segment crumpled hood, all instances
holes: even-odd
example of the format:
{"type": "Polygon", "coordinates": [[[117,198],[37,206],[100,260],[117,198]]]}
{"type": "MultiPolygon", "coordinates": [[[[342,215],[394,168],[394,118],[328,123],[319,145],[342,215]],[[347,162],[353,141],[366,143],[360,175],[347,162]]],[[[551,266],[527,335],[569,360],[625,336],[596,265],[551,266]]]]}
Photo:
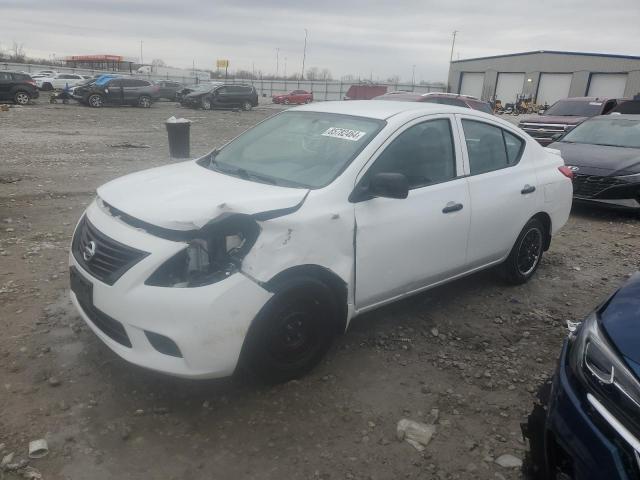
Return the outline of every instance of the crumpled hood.
{"type": "Polygon", "coordinates": [[[561,142],[557,142],[548,146],[551,148],[560,150],[566,165],[579,167],[578,173],[590,175],[611,176],[629,175],[640,173],[640,149],[616,147],[588,144],[584,144],[561,142]]]}
{"type": "Polygon", "coordinates": [[[259,183],[238,178],[204,168],[192,160],[130,174],[112,181],[98,188],[97,192],[100,198],[112,206],[130,216],[156,226],[168,229],[185,231],[199,229],[213,219],[226,212],[253,214],[294,207],[301,203],[308,192],[308,189],[290,188],[259,183]]]}
{"type": "Polygon", "coordinates": [[[184,98],[189,100],[196,99],[210,92],[207,92],[198,91],[196,92],[190,92],[184,96],[184,98]]]}
{"type": "Polygon", "coordinates": [[[590,117],[566,116],[562,116],[540,115],[536,117],[530,117],[525,120],[522,120],[523,123],[550,124],[555,124],[578,125],[590,117]]]}

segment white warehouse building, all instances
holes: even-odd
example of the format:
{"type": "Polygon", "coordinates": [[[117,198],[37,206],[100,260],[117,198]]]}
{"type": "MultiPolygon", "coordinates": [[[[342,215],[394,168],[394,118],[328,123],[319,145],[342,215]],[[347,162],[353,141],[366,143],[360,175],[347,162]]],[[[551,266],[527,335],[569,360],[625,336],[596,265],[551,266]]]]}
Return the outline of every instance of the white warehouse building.
{"type": "Polygon", "coordinates": [[[450,92],[474,96],[483,100],[498,99],[504,104],[514,102],[519,95],[532,98],[536,104],[551,104],[562,98],[586,96],[613,98],[632,97],[640,92],[640,57],[635,56],[574,52],[548,51],[535,51],[453,61],[450,66],[448,82],[450,92]]]}

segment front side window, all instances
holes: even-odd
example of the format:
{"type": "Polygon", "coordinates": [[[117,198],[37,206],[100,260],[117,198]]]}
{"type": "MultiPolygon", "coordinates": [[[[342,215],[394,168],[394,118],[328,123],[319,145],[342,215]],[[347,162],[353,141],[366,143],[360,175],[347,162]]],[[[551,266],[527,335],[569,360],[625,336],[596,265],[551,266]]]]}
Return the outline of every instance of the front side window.
{"type": "Polygon", "coordinates": [[[367,177],[380,173],[401,173],[407,177],[410,189],[451,180],[456,177],[455,153],[450,121],[446,119],[437,119],[415,125],[402,132],[384,151],[376,160],[367,173],[367,177]]]}
{"type": "Polygon", "coordinates": [[[217,171],[255,181],[295,187],[320,188],[327,185],[337,177],[385,125],[384,121],[370,118],[315,112],[284,112],[264,121],[229,143],[209,162],[204,159],[201,165],[217,171]]]}
{"type": "Polygon", "coordinates": [[[516,164],[520,159],[525,143],[522,139],[496,126],[481,122],[466,119],[462,122],[469,159],[471,176],[508,167],[516,164]]]}

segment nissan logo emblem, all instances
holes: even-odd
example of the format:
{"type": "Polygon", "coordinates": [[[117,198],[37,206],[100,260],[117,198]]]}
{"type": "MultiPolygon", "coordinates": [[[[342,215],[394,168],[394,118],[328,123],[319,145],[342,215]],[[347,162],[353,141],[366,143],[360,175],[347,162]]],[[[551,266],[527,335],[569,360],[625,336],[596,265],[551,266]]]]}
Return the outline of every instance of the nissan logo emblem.
{"type": "Polygon", "coordinates": [[[94,256],[96,252],[96,245],[94,241],[90,241],[87,245],[84,246],[83,250],[82,255],[85,261],[89,262],[94,256]]]}
{"type": "Polygon", "coordinates": [[[579,170],[579,167],[575,166],[568,166],[568,167],[571,171],[576,172],[579,170]]]}

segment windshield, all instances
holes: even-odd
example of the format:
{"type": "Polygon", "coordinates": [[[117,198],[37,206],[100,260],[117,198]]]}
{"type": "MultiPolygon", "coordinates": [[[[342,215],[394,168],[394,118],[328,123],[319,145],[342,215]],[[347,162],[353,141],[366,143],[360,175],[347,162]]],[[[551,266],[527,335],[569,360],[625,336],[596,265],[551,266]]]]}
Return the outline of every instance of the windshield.
{"type": "Polygon", "coordinates": [[[282,113],[268,119],[249,130],[228,144],[216,154],[212,162],[203,164],[208,168],[252,180],[287,186],[311,188],[319,188],[325,186],[335,179],[355,157],[375,136],[386,123],[381,120],[328,113],[295,111],[282,113]]]}
{"type": "Polygon", "coordinates": [[[606,116],[586,121],[565,135],[560,142],[571,143],[579,143],[633,148],[640,148],[640,119],[620,118],[606,116]]]}
{"type": "Polygon", "coordinates": [[[548,116],[594,116],[599,114],[602,108],[603,102],[597,101],[579,101],[561,100],[552,105],[543,115],[548,116]]]}

